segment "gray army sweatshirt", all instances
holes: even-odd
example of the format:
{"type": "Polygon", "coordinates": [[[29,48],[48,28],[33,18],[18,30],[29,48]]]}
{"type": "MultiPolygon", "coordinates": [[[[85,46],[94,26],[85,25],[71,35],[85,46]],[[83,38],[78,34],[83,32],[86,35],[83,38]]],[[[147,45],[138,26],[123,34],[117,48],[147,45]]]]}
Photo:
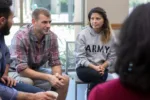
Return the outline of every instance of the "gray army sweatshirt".
{"type": "Polygon", "coordinates": [[[95,33],[95,31],[90,27],[88,26],[80,32],[77,36],[76,43],[75,51],[76,61],[76,68],[80,66],[82,66],[89,67],[87,66],[91,63],[95,65],[98,65],[102,63],[102,61],[108,61],[109,66],[108,67],[112,66],[115,63],[116,59],[115,41],[115,36],[114,38],[112,34],[110,40],[107,44],[103,44],[101,40],[101,34],[95,33]]]}

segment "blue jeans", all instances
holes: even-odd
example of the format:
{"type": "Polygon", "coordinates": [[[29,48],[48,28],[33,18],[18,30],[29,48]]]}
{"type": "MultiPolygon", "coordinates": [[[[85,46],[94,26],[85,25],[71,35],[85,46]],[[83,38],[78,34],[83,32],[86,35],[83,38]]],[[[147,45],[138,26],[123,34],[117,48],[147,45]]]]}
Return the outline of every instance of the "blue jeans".
{"type": "Polygon", "coordinates": [[[12,88],[7,86],[4,84],[0,82],[0,99],[5,100],[16,100],[17,96],[17,91],[19,91],[31,93],[42,92],[43,90],[39,88],[35,87],[34,86],[22,83],[17,83],[16,86],[12,87],[12,88]]]}
{"type": "Polygon", "coordinates": [[[22,83],[17,83],[16,86],[12,87],[19,91],[27,92],[32,93],[40,92],[45,91],[39,88],[28,84],[22,83]]]}
{"type": "MultiPolygon", "coordinates": [[[[47,91],[47,90],[51,90],[51,85],[48,81],[42,80],[37,80],[39,79],[34,80],[36,79],[31,79],[27,77],[19,76],[21,75],[16,72],[9,72],[9,76],[17,80],[18,81],[20,81],[27,84],[33,85],[47,91]]],[[[46,68],[40,67],[40,68],[35,70],[35,71],[43,73],[51,74],[52,73],[50,68],[46,68]]]]}

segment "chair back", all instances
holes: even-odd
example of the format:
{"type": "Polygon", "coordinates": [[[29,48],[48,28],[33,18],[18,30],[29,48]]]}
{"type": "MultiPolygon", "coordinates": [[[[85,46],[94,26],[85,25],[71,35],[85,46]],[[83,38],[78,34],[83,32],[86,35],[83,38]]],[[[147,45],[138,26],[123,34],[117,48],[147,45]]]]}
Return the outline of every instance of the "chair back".
{"type": "Polygon", "coordinates": [[[76,67],[75,60],[75,51],[74,53],[75,49],[75,42],[73,41],[66,41],[66,64],[65,73],[68,74],[68,69],[73,70],[75,70],[75,65],[76,67]]]}

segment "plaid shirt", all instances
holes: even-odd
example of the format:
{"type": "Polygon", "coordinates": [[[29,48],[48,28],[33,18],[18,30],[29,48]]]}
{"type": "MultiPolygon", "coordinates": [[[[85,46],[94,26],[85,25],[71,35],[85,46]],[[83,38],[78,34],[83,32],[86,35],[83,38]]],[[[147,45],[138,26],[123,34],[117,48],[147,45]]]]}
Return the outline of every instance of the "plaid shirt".
{"type": "Polygon", "coordinates": [[[51,30],[50,32],[47,36],[46,34],[45,36],[41,42],[39,43],[36,37],[33,33],[33,27],[30,23],[29,25],[23,26],[14,36],[11,43],[11,55],[12,63],[10,64],[10,68],[16,70],[18,71],[16,72],[20,72],[22,71],[28,67],[30,67],[32,69],[36,69],[43,65],[48,61],[49,61],[49,66],[52,66],[61,65],[60,61],[59,60],[59,53],[58,48],[57,37],[51,30]]]}

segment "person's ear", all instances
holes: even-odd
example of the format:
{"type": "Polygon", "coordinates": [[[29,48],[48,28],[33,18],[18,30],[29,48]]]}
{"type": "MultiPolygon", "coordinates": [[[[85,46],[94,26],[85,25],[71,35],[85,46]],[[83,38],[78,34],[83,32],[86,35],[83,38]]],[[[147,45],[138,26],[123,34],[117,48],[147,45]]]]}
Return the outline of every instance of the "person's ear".
{"type": "Polygon", "coordinates": [[[6,22],[6,18],[4,17],[0,17],[0,25],[2,25],[6,22]]]}
{"type": "Polygon", "coordinates": [[[37,22],[36,21],[33,17],[32,19],[32,23],[33,25],[37,22]]]}

